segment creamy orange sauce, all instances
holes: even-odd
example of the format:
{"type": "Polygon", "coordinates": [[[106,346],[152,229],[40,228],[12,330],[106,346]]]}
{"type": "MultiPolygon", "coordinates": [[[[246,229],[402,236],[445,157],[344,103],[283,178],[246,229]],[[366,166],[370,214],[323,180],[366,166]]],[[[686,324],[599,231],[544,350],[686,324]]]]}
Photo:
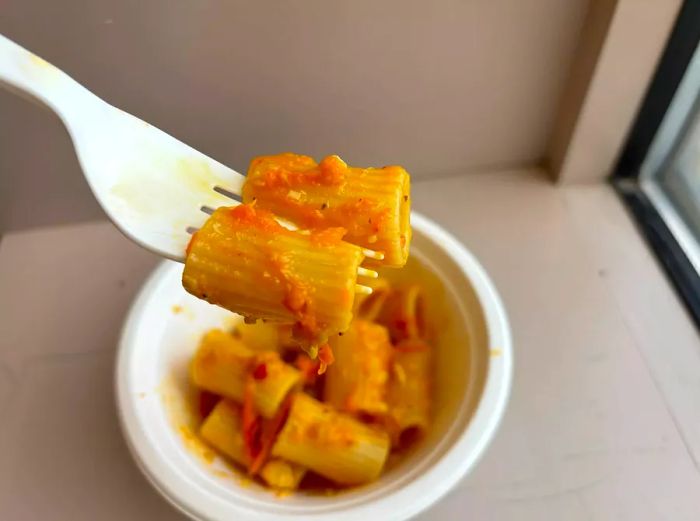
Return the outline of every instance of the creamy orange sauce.
{"type": "Polygon", "coordinates": [[[328,366],[332,364],[335,360],[332,350],[328,343],[324,343],[319,349],[318,355],[319,363],[318,374],[323,375],[326,371],[328,366]]]}
{"type": "MultiPolygon", "coordinates": [[[[328,156],[317,165],[298,161],[294,154],[284,154],[279,156],[282,160],[267,170],[265,174],[260,180],[260,185],[269,190],[287,190],[304,187],[311,185],[340,187],[345,181],[345,176],[348,166],[337,156],[328,156]]],[[[265,159],[257,158],[252,165],[257,166],[265,159]]]]}
{"type": "Polygon", "coordinates": [[[311,232],[310,237],[311,242],[317,245],[327,247],[332,247],[340,242],[347,232],[345,228],[339,227],[333,227],[311,232]]]}
{"type": "Polygon", "coordinates": [[[325,326],[318,322],[313,302],[310,296],[311,288],[304,284],[291,268],[289,260],[286,256],[274,254],[270,256],[269,265],[270,270],[284,284],[285,296],[282,303],[295,317],[297,321],[293,330],[293,337],[314,341],[325,326]]]}
{"type": "Polygon", "coordinates": [[[365,235],[370,236],[382,230],[391,214],[391,209],[385,207],[373,199],[362,197],[337,205],[330,201],[322,201],[315,207],[309,205],[307,190],[312,187],[332,188],[334,193],[342,195],[345,190],[345,184],[366,169],[350,168],[337,156],[328,156],[317,164],[310,158],[293,154],[281,154],[277,156],[257,158],[251,163],[251,172],[259,170],[259,174],[250,174],[244,190],[245,201],[257,201],[257,194],[264,193],[265,197],[259,202],[266,208],[278,211],[283,208],[286,214],[291,215],[299,226],[310,228],[317,228],[341,226],[345,227],[351,235],[365,235]],[[299,157],[306,158],[302,162],[299,157]]]}
{"type": "Polygon", "coordinates": [[[244,224],[262,231],[273,232],[276,234],[289,234],[289,231],[280,225],[275,219],[274,214],[263,209],[255,208],[254,205],[241,204],[237,206],[221,209],[223,215],[242,224],[244,224]]]}

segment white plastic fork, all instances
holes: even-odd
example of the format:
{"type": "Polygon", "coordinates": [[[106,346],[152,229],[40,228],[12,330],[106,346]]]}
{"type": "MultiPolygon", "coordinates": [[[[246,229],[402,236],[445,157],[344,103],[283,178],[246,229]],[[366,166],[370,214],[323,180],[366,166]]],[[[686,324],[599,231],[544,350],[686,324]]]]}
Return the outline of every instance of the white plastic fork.
{"type": "MultiPolygon", "coordinates": [[[[176,139],[148,123],[105,102],[56,67],[0,34],[0,84],[21,95],[28,95],[30,100],[40,102],[58,115],[66,127],[74,145],[83,172],[94,195],[113,223],[130,239],[159,255],[182,262],[191,233],[202,225],[210,213],[220,206],[230,206],[240,199],[244,176],[176,139]]],[[[373,278],[378,275],[372,270],[360,268],[357,275],[373,278]]],[[[365,249],[365,256],[380,259],[382,254],[365,249]]],[[[357,293],[371,293],[371,287],[357,285],[357,293]]]]}

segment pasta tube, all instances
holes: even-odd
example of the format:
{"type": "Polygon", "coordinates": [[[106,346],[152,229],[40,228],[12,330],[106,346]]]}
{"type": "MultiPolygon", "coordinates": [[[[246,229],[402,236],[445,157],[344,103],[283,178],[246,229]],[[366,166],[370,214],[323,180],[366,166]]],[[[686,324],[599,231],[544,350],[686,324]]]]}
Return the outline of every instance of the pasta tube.
{"type": "Polygon", "coordinates": [[[394,446],[402,446],[416,438],[422,436],[428,428],[430,420],[430,393],[432,369],[431,364],[431,349],[424,341],[417,339],[403,340],[394,349],[392,368],[387,392],[388,411],[386,424],[394,446]]]}
{"type": "Polygon", "coordinates": [[[307,470],[303,467],[280,459],[271,459],[264,465],[259,474],[262,479],[269,485],[274,488],[286,490],[293,490],[297,489],[307,470]]]}
{"type": "Polygon", "coordinates": [[[336,362],[328,368],[324,388],[324,401],[340,410],[355,414],[377,416],[387,412],[386,393],[389,365],[392,349],[387,330],[382,326],[363,320],[355,320],[348,331],[331,339],[330,344],[336,362]]]}
{"type": "Polygon", "coordinates": [[[259,322],[252,324],[248,324],[241,322],[233,328],[232,335],[240,340],[244,345],[252,350],[259,352],[272,351],[278,351],[283,339],[280,329],[280,325],[269,322],[259,322]]]}
{"type": "Polygon", "coordinates": [[[288,153],[278,155],[258,157],[252,160],[242,192],[244,203],[255,202],[258,206],[290,220],[302,227],[317,229],[341,226],[348,230],[346,241],[384,253],[384,260],[376,262],[386,266],[401,267],[406,263],[411,238],[410,217],[410,179],[406,170],[398,166],[388,166],[381,168],[359,168],[349,167],[337,156],[327,156],[318,165],[311,157],[288,153]]]}
{"type": "Polygon", "coordinates": [[[253,375],[253,388],[251,393],[255,410],[264,417],[272,418],[289,392],[301,379],[300,372],[282,361],[276,352],[255,353],[229,334],[219,330],[210,330],[202,339],[191,365],[191,376],[194,384],[201,388],[222,396],[241,402],[244,398],[246,384],[249,374],[253,375]]]}
{"type": "Polygon", "coordinates": [[[193,236],[189,245],[182,279],[184,288],[197,297],[253,319],[263,318],[281,322],[295,323],[295,336],[308,347],[324,343],[328,336],[346,330],[350,323],[358,268],[363,259],[362,249],[341,240],[343,230],[333,229],[304,233],[287,229],[279,225],[271,213],[246,205],[239,205],[234,208],[219,208],[193,236]]]}
{"type": "MultiPolygon", "coordinates": [[[[235,462],[244,466],[248,464],[246,455],[242,422],[241,417],[241,406],[229,400],[225,399],[219,402],[200,427],[200,436],[213,447],[221,452],[235,462]]],[[[302,466],[277,459],[271,459],[265,463],[259,473],[260,477],[270,486],[281,489],[296,489],[306,471],[302,466]]]]}
{"type": "Polygon", "coordinates": [[[426,339],[428,335],[425,317],[425,306],[423,290],[420,285],[414,284],[393,291],[385,301],[378,316],[377,321],[388,328],[392,342],[396,343],[406,339],[426,339]]]}
{"type": "Polygon", "coordinates": [[[236,462],[242,465],[246,465],[245,447],[241,419],[241,409],[239,405],[232,401],[227,399],[222,399],[205,419],[200,428],[200,434],[202,438],[215,448],[236,462]]]}
{"type": "Polygon", "coordinates": [[[296,463],[314,471],[340,484],[355,485],[369,482],[377,478],[381,472],[389,452],[390,441],[387,434],[380,429],[364,424],[348,415],[340,413],[329,406],[303,393],[298,393],[293,396],[289,416],[272,449],[272,456],[296,463]]]}

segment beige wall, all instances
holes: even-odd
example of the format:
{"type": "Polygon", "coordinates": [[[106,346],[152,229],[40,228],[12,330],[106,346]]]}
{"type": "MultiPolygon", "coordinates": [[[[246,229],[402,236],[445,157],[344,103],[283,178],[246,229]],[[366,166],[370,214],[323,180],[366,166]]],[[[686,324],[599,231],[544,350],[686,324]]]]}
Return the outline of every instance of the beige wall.
{"type": "Polygon", "coordinates": [[[556,175],[561,172],[577,121],[583,105],[604,44],[607,38],[613,16],[619,0],[591,0],[590,5],[582,29],[582,34],[569,73],[567,83],[559,102],[556,119],[552,130],[552,134],[547,161],[547,165],[551,172],[556,175]]]}
{"type": "MultiPolygon", "coordinates": [[[[354,1],[309,0],[294,2],[253,1],[131,0],[4,0],[0,13],[0,31],[61,67],[110,102],[145,119],[236,169],[244,170],[252,155],[291,150],[317,155],[337,152],[355,164],[404,163],[416,177],[447,175],[507,165],[526,165],[541,161],[587,7],[587,0],[475,0],[427,2],[422,0],[354,1]]],[[[81,178],[68,139],[58,121],[25,102],[0,91],[0,231],[39,224],[96,217],[100,214],[81,178]]]]}
{"type": "Polygon", "coordinates": [[[583,33],[561,103],[549,148],[549,166],[555,178],[564,183],[599,182],[611,174],[660,60],[683,0],[591,0],[591,8],[584,24],[583,33]]]}

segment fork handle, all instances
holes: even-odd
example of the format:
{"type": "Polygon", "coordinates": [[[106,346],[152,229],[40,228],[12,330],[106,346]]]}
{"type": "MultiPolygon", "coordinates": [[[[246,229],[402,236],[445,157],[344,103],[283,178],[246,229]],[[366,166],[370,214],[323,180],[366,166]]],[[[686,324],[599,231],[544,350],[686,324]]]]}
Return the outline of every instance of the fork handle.
{"type": "Polygon", "coordinates": [[[67,127],[72,116],[79,114],[83,115],[104,102],[61,70],[7,38],[0,33],[0,85],[34,102],[38,101],[59,115],[67,127]]]}

